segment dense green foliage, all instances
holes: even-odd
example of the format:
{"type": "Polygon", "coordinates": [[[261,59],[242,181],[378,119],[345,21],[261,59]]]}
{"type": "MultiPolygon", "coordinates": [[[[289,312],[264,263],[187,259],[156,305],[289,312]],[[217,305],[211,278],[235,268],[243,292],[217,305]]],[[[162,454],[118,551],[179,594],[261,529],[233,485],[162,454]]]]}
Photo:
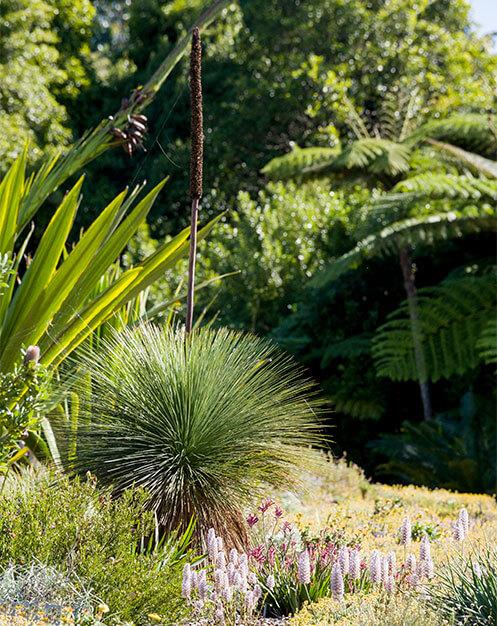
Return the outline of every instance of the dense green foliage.
{"type": "MultiPolygon", "coordinates": [[[[210,27],[204,36],[203,86],[206,119],[204,211],[216,211],[225,206],[232,207],[239,189],[254,192],[260,187],[260,169],[275,155],[286,150],[292,141],[300,145],[334,146],[337,134],[352,133],[350,106],[345,105],[344,91],[371,131],[387,102],[390,107],[380,115],[385,128],[397,108],[406,109],[411,91],[416,95],[408,110],[408,128],[428,118],[434,106],[448,113],[462,105],[478,112],[493,105],[492,76],[497,64],[481,40],[465,31],[469,23],[467,6],[463,0],[412,3],[408,0],[366,2],[362,0],[308,0],[304,3],[293,0],[244,0],[231,6],[223,20],[210,27]]],[[[124,1],[111,3],[115,10],[109,10],[103,1],[94,4],[110,25],[103,34],[99,25],[99,36],[108,57],[125,58],[135,70],[132,76],[121,77],[110,65],[99,86],[82,92],[76,106],[88,110],[115,109],[119,102],[156,67],[159,58],[171,48],[208,0],[174,0],[164,8],[161,0],[134,1],[128,6],[124,1]]],[[[107,157],[89,172],[96,196],[110,200],[119,185],[145,172],[152,183],[171,173],[170,203],[158,204],[152,218],[153,235],[184,225],[187,218],[186,202],[189,150],[188,140],[189,114],[186,65],[172,77],[171,88],[150,108],[151,138],[147,145],[149,152],[132,162],[123,154],[107,157]]]]}
{"type": "MultiPolygon", "coordinates": [[[[404,419],[416,422],[421,414],[415,379],[431,379],[434,413],[452,410],[468,390],[493,398],[490,383],[496,357],[493,290],[482,287],[493,251],[496,190],[495,56],[472,30],[465,0],[372,0],[243,0],[229,5],[202,33],[205,124],[205,179],[201,218],[231,208],[198,254],[198,283],[205,283],[220,274],[239,272],[216,286],[210,284],[197,296],[197,320],[271,335],[312,369],[335,412],[337,450],[346,449],[370,471],[378,458],[363,455],[364,444],[383,432],[398,431],[404,419]],[[424,365],[420,368],[397,257],[402,244],[420,292],[419,309],[424,365]],[[449,330],[441,307],[447,296],[453,303],[449,330]],[[452,271],[463,266],[477,272],[460,282],[452,271]],[[266,176],[282,178],[284,182],[266,184],[266,176]]],[[[23,332],[34,319],[39,330],[50,321],[64,321],[64,314],[37,316],[39,298],[28,299],[36,267],[25,272],[20,234],[36,213],[37,227],[26,247],[33,257],[44,228],[62,204],[63,183],[84,166],[86,175],[85,204],[74,216],[75,226],[61,243],[54,284],[44,281],[54,295],[77,248],[65,259],[65,242],[78,242],[80,226],[88,228],[124,187],[146,179],[154,185],[171,173],[166,193],[158,198],[117,265],[118,248],[85,301],[67,300],[63,306],[80,326],[78,343],[97,319],[77,317],[109,288],[130,276],[144,257],[154,259],[188,218],[187,200],[189,115],[187,63],[172,69],[186,49],[186,30],[210,3],[206,0],[66,0],[60,4],[51,0],[8,0],[1,9],[7,28],[0,28],[0,44],[5,52],[0,67],[1,127],[5,129],[4,169],[22,150],[22,138],[29,136],[28,169],[43,154],[53,154],[92,126],[97,128],[61,160],[46,165],[18,205],[20,220],[13,242],[11,224],[3,225],[4,261],[28,279],[17,304],[13,300],[14,274],[5,275],[2,316],[11,318],[3,333],[1,362],[12,364],[23,341],[37,341],[37,332],[23,340],[23,332]],[[129,115],[141,112],[142,105],[122,103],[143,84],[150,130],[145,152],[135,152],[131,158],[111,144],[110,125],[125,129],[129,115]],[[34,70],[37,74],[36,89],[28,87],[34,70]],[[148,81],[160,65],[159,79],[148,81]],[[158,91],[167,76],[167,88],[158,91]]],[[[146,294],[131,293],[127,304],[121,298],[120,321],[101,314],[109,329],[132,323],[152,308],[159,321],[170,322],[173,309],[182,318],[182,284],[187,264],[183,261],[150,273],[146,294]]],[[[42,353],[51,355],[53,330],[44,329],[42,353]]],[[[66,198],[67,226],[72,219],[69,209],[78,194],[66,198]]],[[[66,337],[57,324],[54,346],[66,337]]]]}
{"type": "Polygon", "coordinates": [[[28,447],[18,443],[28,438],[28,431],[36,430],[41,419],[49,397],[50,375],[44,367],[32,360],[22,365],[16,364],[11,372],[0,373],[0,474],[7,470],[12,464],[28,452],[28,447]]]}
{"type": "Polygon", "coordinates": [[[410,483],[461,490],[472,493],[484,493],[495,494],[497,490],[497,476],[495,470],[495,460],[497,452],[497,434],[495,428],[494,401],[483,396],[474,397],[469,391],[462,397],[460,409],[439,415],[433,423],[414,424],[407,421],[403,423],[400,434],[384,435],[381,440],[371,442],[369,447],[391,459],[378,468],[380,475],[410,483]]]}
{"type": "Polygon", "coordinates": [[[103,484],[111,483],[115,493],[122,493],[133,484],[145,487],[151,495],[148,505],[155,513],[161,526],[170,531],[180,524],[185,529],[192,516],[197,518],[200,535],[204,538],[211,525],[229,541],[240,544],[246,540],[241,506],[259,493],[263,483],[286,485],[294,483],[295,469],[306,460],[307,446],[317,442],[319,425],[315,413],[320,404],[312,383],[301,376],[300,368],[264,340],[225,331],[199,331],[186,338],[183,330],[160,329],[151,325],[144,325],[135,330],[125,330],[112,338],[96,353],[90,353],[80,358],[91,383],[90,390],[85,377],[76,388],[86,409],[81,411],[74,452],[71,446],[67,454],[69,466],[78,473],[93,472],[103,484]]]}
{"type": "Polygon", "coordinates": [[[2,158],[0,165],[0,175],[4,174],[10,164],[21,152],[26,139],[31,143],[30,164],[36,163],[42,155],[53,155],[71,141],[72,135],[67,105],[74,103],[81,90],[90,86],[92,25],[95,9],[90,0],[65,0],[61,3],[50,0],[3,0],[0,7],[0,151],[2,158]]]}
{"type": "Polygon", "coordinates": [[[179,580],[185,549],[178,549],[174,539],[163,549],[140,551],[140,541],[154,533],[154,516],[143,508],[148,495],[141,490],[128,490],[119,500],[112,500],[108,491],[99,488],[91,477],[85,482],[73,481],[47,474],[38,475],[26,472],[20,478],[9,481],[3,494],[0,515],[0,567],[6,567],[9,563],[28,564],[35,560],[78,578],[80,587],[91,586],[95,595],[108,604],[112,615],[141,625],[150,623],[147,617],[149,613],[167,614],[172,617],[181,615],[179,580]]]}

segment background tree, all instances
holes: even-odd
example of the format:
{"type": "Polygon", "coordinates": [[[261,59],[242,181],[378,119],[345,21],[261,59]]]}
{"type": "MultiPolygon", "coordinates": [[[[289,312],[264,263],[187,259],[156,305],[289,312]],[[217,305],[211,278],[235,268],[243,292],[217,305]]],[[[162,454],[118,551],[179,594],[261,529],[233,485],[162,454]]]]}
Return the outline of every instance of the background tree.
{"type": "Polygon", "coordinates": [[[83,89],[89,87],[90,82],[92,22],[95,11],[90,0],[65,0],[58,2],[51,0],[4,0],[0,6],[0,151],[3,156],[0,166],[0,175],[5,174],[9,165],[19,155],[26,140],[30,140],[30,164],[38,162],[43,155],[50,156],[72,140],[71,126],[67,109],[83,89]]]}

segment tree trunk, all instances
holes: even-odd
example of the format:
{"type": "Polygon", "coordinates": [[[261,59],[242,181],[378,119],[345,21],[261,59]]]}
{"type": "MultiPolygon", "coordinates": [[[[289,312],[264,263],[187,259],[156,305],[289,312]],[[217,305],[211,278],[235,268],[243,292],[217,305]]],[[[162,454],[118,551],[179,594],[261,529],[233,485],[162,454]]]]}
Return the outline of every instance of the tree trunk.
{"type": "Polygon", "coordinates": [[[430,392],[424,357],[423,348],[420,337],[420,327],[418,309],[416,298],[416,289],[414,272],[408,249],[405,247],[399,247],[399,253],[400,263],[402,270],[407,297],[413,340],[415,360],[419,381],[420,392],[422,401],[424,417],[427,421],[433,419],[430,392]]]}

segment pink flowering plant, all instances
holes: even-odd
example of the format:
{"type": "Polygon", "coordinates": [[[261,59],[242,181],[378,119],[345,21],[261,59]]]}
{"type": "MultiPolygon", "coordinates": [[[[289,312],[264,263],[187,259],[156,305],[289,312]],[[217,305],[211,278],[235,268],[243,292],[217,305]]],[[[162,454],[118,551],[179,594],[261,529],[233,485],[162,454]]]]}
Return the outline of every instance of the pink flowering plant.
{"type": "MultiPolygon", "coordinates": [[[[247,521],[253,546],[249,553],[249,562],[256,573],[265,598],[264,614],[278,616],[293,614],[306,602],[312,602],[331,594],[333,566],[341,560],[349,560],[351,549],[357,547],[346,545],[344,535],[325,529],[312,538],[307,531],[299,529],[298,525],[289,523],[285,518],[280,507],[270,500],[266,500],[259,505],[256,512],[249,515],[247,521]]],[[[342,581],[348,591],[366,588],[369,584],[367,577],[363,573],[365,564],[357,570],[355,579],[350,576],[348,568],[342,573],[342,581]]]]}

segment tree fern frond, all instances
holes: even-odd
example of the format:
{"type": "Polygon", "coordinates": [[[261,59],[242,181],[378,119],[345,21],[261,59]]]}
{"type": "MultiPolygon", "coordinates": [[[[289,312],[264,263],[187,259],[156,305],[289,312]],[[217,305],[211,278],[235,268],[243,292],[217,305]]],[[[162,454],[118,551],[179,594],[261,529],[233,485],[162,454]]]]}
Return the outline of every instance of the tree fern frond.
{"type": "Polygon", "coordinates": [[[363,139],[353,142],[340,153],[332,165],[333,170],[340,170],[367,169],[376,174],[386,174],[394,176],[409,170],[409,160],[411,153],[410,147],[405,144],[395,142],[383,139],[371,138],[369,139],[363,139]]]}
{"type": "Polygon", "coordinates": [[[438,120],[432,120],[423,125],[406,138],[405,142],[409,144],[417,143],[427,138],[429,138],[465,147],[466,149],[475,150],[479,152],[491,152],[497,150],[497,138],[492,128],[492,122],[487,116],[478,114],[468,113],[466,114],[456,114],[444,119],[438,120]]]}
{"type": "MultiPolygon", "coordinates": [[[[419,317],[419,340],[422,346],[427,376],[433,381],[464,373],[467,369],[476,367],[481,361],[477,340],[494,317],[497,300],[495,269],[492,273],[449,280],[436,287],[423,289],[418,292],[417,301],[417,309],[419,317]]],[[[378,329],[373,340],[372,352],[378,376],[387,376],[394,380],[417,380],[418,376],[414,351],[414,343],[408,305],[404,302],[396,311],[389,316],[389,321],[378,329]]]]}
{"type": "Polygon", "coordinates": [[[428,138],[428,142],[455,157],[464,163],[470,166],[475,170],[480,173],[491,178],[497,178],[497,162],[486,158],[472,152],[467,151],[450,144],[438,141],[428,138]]]}
{"type": "Polygon", "coordinates": [[[330,400],[335,411],[349,415],[357,419],[369,419],[376,420],[380,419],[385,412],[384,407],[379,403],[373,399],[369,398],[365,398],[349,397],[343,398],[339,396],[331,396],[330,400]]]}
{"type": "Polygon", "coordinates": [[[393,189],[393,193],[416,193],[415,199],[419,201],[422,197],[460,199],[467,201],[470,200],[487,200],[485,199],[497,200],[497,182],[492,181],[482,178],[477,178],[470,176],[446,174],[435,172],[429,172],[409,178],[398,183],[393,189]]]}
{"type": "Polygon", "coordinates": [[[274,158],[265,165],[261,172],[270,178],[275,179],[287,179],[295,177],[299,177],[311,174],[316,174],[329,167],[335,160],[339,153],[339,148],[314,147],[301,149],[296,145],[291,152],[283,156],[274,158]]]}
{"type": "Polygon", "coordinates": [[[350,251],[337,259],[325,270],[313,279],[313,284],[319,287],[337,278],[346,271],[358,267],[364,259],[398,252],[399,246],[405,245],[414,246],[421,244],[432,244],[438,241],[461,237],[466,234],[495,230],[497,226],[497,209],[484,204],[484,206],[467,206],[462,210],[457,212],[453,211],[434,214],[418,218],[406,219],[392,224],[384,228],[378,233],[373,234],[363,239],[350,251]]]}
{"type": "Polygon", "coordinates": [[[476,344],[477,349],[482,359],[488,364],[493,364],[497,363],[497,312],[483,329],[476,344]]]}
{"type": "Polygon", "coordinates": [[[321,368],[326,368],[334,358],[350,358],[364,354],[368,354],[371,349],[371,342],[372,334],[368,333],[363,333],[340,341],[334,342],[327,346],[323,354],[321,362],[321,368]]]}

